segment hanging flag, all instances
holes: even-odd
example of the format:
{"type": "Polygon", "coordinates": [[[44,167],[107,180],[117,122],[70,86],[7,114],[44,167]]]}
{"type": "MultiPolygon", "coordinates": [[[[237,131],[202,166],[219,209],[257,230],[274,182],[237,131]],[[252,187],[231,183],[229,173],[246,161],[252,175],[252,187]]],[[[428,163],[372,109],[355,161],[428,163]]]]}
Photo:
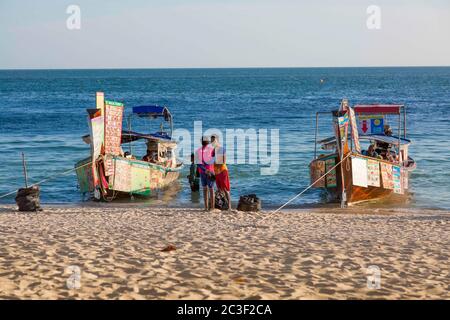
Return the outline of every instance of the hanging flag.
{"type": "Polygon", "coordinates": [[[341,148],[342,146],[340,142],[340,133],[339,126],[337,118],[334,118],[333,123],[333,127],[336,140],[336,144],[337,152],[340,156],[341,153],[341,148]]]}
{"type": "Polygon", "coordinates": [[[96,161],[100,155],[103,142],[104,138],[104,118],[103,116],[99,116],[90,120],[91,122],[91,127],[90,125],[91,131],[90,135],[91,139],[91,145],[92,161],[96,161]]]}
{"type": "Polygon", "coordinates": [[[344,147],[344,152],[346,152],[348,140],[348,126],[349,122],[348,113],[347,113],[342,116],[338,117],[338,121],[340,137],[342,142],[342,144],[344,147]]]}
{"type": "Polygon", "coordinates": [[[88,115],[87,119],[90,133],[89,136],[91,151],[91,158],[92,162],[90,166],[92,173],[92,180],[94,189],[98,186],[100,182],[98,174],[96,165],[96,161],[100,155],[103,143],[104,137],[104,119],[101,114],[100,110],[94,109],[87,109],[88,115]]]}
{"type": "Polygon", "coordinates": [[[378,161],[372,159],[368,159],[367,161],[368,175],[367,182],[368,186],[371,186],[380,187],[380,166],[378,161]]]}
{"type": "Polygon", "coordinates": [[[348,106],[350,122],[352,130],[352,137],[355,150],[357,153],[361,153],[361,149],[359,140],[358,127],[356,122],[356,118],[355,113],[353,108],[349,107],[348,106]]]}
{"type": "Polygon", "coordinates": [[[368,183],[368,176],[367,159],[361,158],[353,157],[351,158],[352,162],[352,181],[353,185],[357,186],[366,187],[367,189],[368,183]]]}
{"type": "Polygon", "coordinates": [[[388,189],[394,189],[393,177],[392,172],[392,165],[382,162],[380,164],[383,188],[388,189]]]}

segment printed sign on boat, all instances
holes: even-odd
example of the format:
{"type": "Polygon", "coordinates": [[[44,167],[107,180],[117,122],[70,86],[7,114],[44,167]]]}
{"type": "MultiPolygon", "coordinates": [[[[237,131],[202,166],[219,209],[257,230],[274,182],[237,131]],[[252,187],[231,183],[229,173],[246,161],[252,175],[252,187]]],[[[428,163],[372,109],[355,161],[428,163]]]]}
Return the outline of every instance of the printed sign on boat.
{"type": "Polygon", "coordinates": [[[363,135],[374,134],[382,134],[384,131],[384,119],[382,115],[372,115],[368,116],[360,116],[359,119],[359,126],[358,128],[359,134],[363,135]]]}

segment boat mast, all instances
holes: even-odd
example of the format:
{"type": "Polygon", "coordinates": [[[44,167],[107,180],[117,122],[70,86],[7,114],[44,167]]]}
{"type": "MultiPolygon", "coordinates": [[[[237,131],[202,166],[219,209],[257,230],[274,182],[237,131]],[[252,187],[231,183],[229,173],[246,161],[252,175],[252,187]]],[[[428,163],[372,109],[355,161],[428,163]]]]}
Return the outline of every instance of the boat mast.
{"type": "Polygon", "coordinates": [[[400,160],[400,155],[401,149],[400,151],[401,147],[400,149],[401,143],[401,116],[400,109],[399,107],[399,111],[398,126],[398,146],[397,151],[398,151],[397,155],[398,153],[398,157],[400,160]]]}
{"type": "Polygon", "coordinates": [[[26,163],[25,156],[23,152],[22,153],[22,163],[24,176],[25,182],[25,188],[28,188],[28,179],[26,163]]]}
{"type": "MultiPolygon", "coordinates": [[[[347,137],[348,136],[342,137],[340,136],[341,132],[341,131],[339,127],[339,119],[338,121],[338,130],[337,130],[339,138],[340,150],[340,160],[341,182],[341,208],[345,208],[347,199],[346,194],[344,176],[343,168],[343,164],[342,162],[344,158],[344,149],[343,138],[346,140],[345,143],[347,143],[347,137]]],[[[340,113],[341,111],[344,114],[349,112],[348,105],[348,101],[347,99],[343,99],[341,103],[340,113]]],[[[346,131],[344,129],[344,136],[346,131]]]]}
{"type": "Polygon", "coordinates": [[[317,159],[317,144],[318,128],[318,124],[319,112],[316,112],[316,121],[315,134],[315,138],[314,155],[314,159],[317,159]]]}
{"type": "Polygon", "coordinates": [[[131,129],[131,119],[132,115],[131,113],[128,117],[127,121],[128,123],[128,130],[129,134],[128,132],[129,138],[129,149],[130,155],[134,154],[132,152],[132,146],[131,129]]]}
{"type": "Polygon", "coordinates": [[[404,131],[404,139],[406,139],[407,132],[406,119],[406,107],[404,104],[403,109],[403,117],[404,127],[403,125],[404,131]]]}

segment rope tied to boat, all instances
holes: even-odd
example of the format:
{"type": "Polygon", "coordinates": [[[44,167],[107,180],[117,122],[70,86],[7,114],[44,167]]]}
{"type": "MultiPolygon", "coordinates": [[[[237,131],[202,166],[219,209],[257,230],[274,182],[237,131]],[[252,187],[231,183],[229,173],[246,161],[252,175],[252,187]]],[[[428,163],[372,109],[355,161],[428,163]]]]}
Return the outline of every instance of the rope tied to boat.
{"type": "MultiPolygon", "coordinates": [[[[81,165],[65,171],[63,172],[58,173],[45,178],[29,186],[30,187],[40,185],[48,181],[56,178],[70,173],[86,166],[91,165],[94,161],[90,161],[81,165]]],[[[157,166],[159,165],[148,163],[152,168],[157,169],[163,172],[166,174],[169,172],[176,172],[180,171],[184,166],[182,162],[181,165],[176,168],[166,168],[162,169],[157,166]]],[[[0,195],[0,199],[7,197],[16,193],[17,189],[15,190],[2,195],[0,195]]],[[[102,155],[102,161],[104,161],[104,157],[102,155]]],[[[97,160],[96,160],[97,163],[99,161],[97,160]]]]}
{"type": "MultiPolygon", "coordinates": [[[[52,175],[41,180],[29,186],[29,188],[33,187],[34,186],[40,185],[48,181],[58,177],[61,176],[62,176],[77,170],[88,165],[91,165],[93,161],[90,161],[86,163],[77,167],[75,167],[69,170],[52,175]]],[[[0,195],[0,199],[11,195],[16,193],[17,191],[18,190],[13,190],[15,191],[12,191],[2,195],[0,195]]]]}
{"type": "Polygon", "coordinates": [[[299,197],[313,186],[319,181],[332,171],[345,160],[353,154],[350,151],[345,157],[336,164],[320,177],[307,187],[295,196],[290,199],[284,204],[277,209],[269,213],[260,220],[259,219],[258,223],[264,222],[263,221],[270,217],[274,214],[278,212],[285,207],[290,203],[299,197]]]}

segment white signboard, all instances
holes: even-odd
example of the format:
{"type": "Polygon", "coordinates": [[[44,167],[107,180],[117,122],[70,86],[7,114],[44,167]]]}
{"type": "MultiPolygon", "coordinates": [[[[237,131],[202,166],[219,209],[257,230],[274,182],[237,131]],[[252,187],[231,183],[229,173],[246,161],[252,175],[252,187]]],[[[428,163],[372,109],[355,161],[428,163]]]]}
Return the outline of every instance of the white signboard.
{"type": "Polygon", "coordinates": [[[100,155],[104,137],[104,117],[102,116],[98,116],[98,117],[91,119],[91,143],[92,161],[96,161],[100,155]]]}
{"type": "Polygon", "coordinates": [[[368,176],[367,159],[362,158],[352,157],[352,177],[353,185],[357,186],[366,187],[368,186],[368,176]]]}

